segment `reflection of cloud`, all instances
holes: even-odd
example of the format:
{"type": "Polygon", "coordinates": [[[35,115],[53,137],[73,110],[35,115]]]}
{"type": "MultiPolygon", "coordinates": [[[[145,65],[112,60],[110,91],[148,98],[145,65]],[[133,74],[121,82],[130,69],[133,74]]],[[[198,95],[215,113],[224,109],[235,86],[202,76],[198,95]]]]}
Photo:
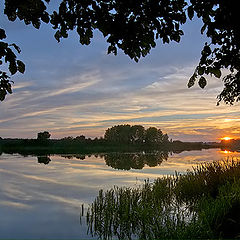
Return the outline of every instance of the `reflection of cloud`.
{"type": "MultiPolygon", "coordinates": [[[[24,191],[22,191],[19,189],[13,184],[6,183],[1,187],[1,191],[5,193],[4,194],[8,199],[25,201],[31,200],[31,196],[26,194],[24,191]]],[[[0,172],[6,173],[6,171],[1,171],[1,169],[0,168],[0,172]]],[[[8,172],[9,174],[9,171],[8,172]]]]}
{"type": "Polygon", "coordinates": [[[65,204],[70,208],[74,207],[79,209],[82,203],[87,204],[88,202],[81,201],[80,199],[76,199],[69,196],[67,197],[60,196],[52,194],[44,193],[36,193],[37,197],[41,198],[42,199],[46,199],[48,201],[52,201],[56,203],[57,204],[65,204]]]}
{"type": "Polygon", "coordinates": [[[211,161],[221,159],[223,155],[215,149],[210,150],[185,152],[169,156],[168,160],[162,162],[161,166],[153,167],[146,167],[141,170],[122,171],[106,166],[103,158],[87,157],[83,160],[75,159],[67,159],[58,155],[51,156],[52,161],[50,165],[44,166],[37,163],[37,157],[30,156],[26,157],[18,155],[2,154],[0,157],[0,193],[1,223],[0,227],[1,237],[15,239],[21,237],[22,239],[26,238],[26,233],[32,239],[39,237],[47,239],[53,236],[75,239],[87,239],[87,236],[83,235],[87,229],[82,230],[79,225],[79,215],[82,203],[87,206],[93,202],[100,189],[109,189],[114,185],[128,187],[136,187],[146,179],[149,178],[151,182],[158,177],[175,174],[175,170],[182,172],[194,165],[203,161],[211,161]]]}

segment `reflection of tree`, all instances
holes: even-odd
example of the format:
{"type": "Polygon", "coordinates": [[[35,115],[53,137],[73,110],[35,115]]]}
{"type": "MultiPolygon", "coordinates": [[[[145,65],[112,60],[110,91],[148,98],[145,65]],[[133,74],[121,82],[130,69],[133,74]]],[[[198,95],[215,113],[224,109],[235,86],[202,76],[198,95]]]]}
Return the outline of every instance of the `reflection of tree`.
{"type": "Polygon", "coordinates": [[[51,160],[50,157],[46,156],[39,156],[37,157],[38,159],[38,163],[41,163],[39,164],[44,163],[46,165],[50,163],[51,160]]]}
{"type": "MultiPolygon", "coordinates": [[[[63,157],[67,159],[77,159],[84,160],[87,156],[89,157],[94,156],[95,158],[100,157],[105,159],[106,165],[110,166],[115,169],[121,169],[125,170],[136,169],[143,169],[145,165],[150,166],[148,167],[153,167],[157,166],[161,164],[163,160],[167,160],[168,159],[168,155],[169,153],[165,151],[158,151],[160,152],[148,153],[114,153],[89,155],[79,154],[75,154],[61,155],[61,157],[63,157]]],[[[38,156],[38,163],[40,163],[49,164],[51,160],[49,156],[38,156]]]]}
{"type": "Polygon", "coordinates": [[[77,155],[75,156],[77,159],[84,160],[86,156],[84,155],[77,155]]]}
{"type": "Polygon", "coordinates": [[[145,164],[149,166],[150,167],[154,167],[161,164],[163,160],[167,160],[168,158],[168,152],[160,151],[162,152],[155,153],[157,154],[152,154],[146,155],[146,160],[145,164]]]}
{"type": "Polygon", "coordinates": [[[154,167],[161,164],[163,160],[167,160],[168,156],[168,152],[160,151],[162,152],[151,153],[153,154],[134,153],[130,153],[126,154],[122,153],[116,153],[106,154],[105,157],[105,161],[108,166],[110,166],[115,169],[122,169],[126,170],[135,169],[141,169],[146,165],[151,166],[149,167],[154,167]]]}
{"type": "Polygon", "coordinates": [[[105,157],[105,161],[108,166],[110,166],[115,169],[120,169],[129,170],[132,168],[137,169],[141,169],[144,167],[144,163],[143,158],[136,154],[129,154],[115,153],[113,154],[106,154],[105,157]]]}
{"type": "Polygon", "coordinates": [[[76,158],[77,159],[84,160],[86,157],[86,155],[82,154],[72,154],[68,155],[62,155],[60,156],[68,159],[71,159],[76,158]]]}

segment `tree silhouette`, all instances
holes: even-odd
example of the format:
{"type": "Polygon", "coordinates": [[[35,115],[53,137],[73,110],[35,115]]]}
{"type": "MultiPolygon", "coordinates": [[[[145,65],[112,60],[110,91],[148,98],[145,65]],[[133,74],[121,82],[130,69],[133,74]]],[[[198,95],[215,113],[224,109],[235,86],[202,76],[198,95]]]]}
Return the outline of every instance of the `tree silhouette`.
{"type": "Polygon", "coordinates": [[[107,129],[105,133],[104,138],[108,141],[114,143],[130,143],[131,141],[131,126],[127,124],[128,125],[120,125],[114,126],[110,128],[107,129]]]}
{"type": "Polygon", "coordinates": [[[74,139],[80,142],[85,142],[86,138],[84,135],[79,135],[81,136],[78,136],[74,139]]]}
{"type": "Polygon", "coordinates": [[[46,140],[50,138],[51,134],[49,132],[45,131],[43,132],[41,132],[37,134],[37,139],[40,140],[46,140]]]}
{"type": "MultiPolygon", "coordinates": [[[[136,61],[145,56],[156,46],[156,40],[161,39],[163,43],[168,43],[171,41],[179,42],[184,33],[181,29],[182,25],[186,23],[187,19],[192,20],[195,15],[202,20],[203,25],[200,31],[206,34],[209,40],[202,49],[200,61],[188,83],[188,87],[193,86],[197,80],[200,87],[204,88],[207,83],[205,75],[213,75],[219,79],[222,75],[222,69],[228,69],[229,71],[222,79],[224,84],[224,88],[218,96],[218,102],[223,101],[230,104],[240,100],[240,32],[237,2],[236,0],[164,0],[160,1],[156,0],[133,0],[129,1],[115,0],[64,0],[60,3],[57,11],[49,12],[47,7],[50,0],[4,0],[5,5],[4,12],[10,21],[21,20],[26,24],[31,24],[38,29],[42,22],[49,23],[56,30],[55,37],[57,41],[68,37],[69,31],[76,30],[79,36],[79,40],[81,44],[86,45],[90,44],[95,29],[98,29],[106,39],[108,46],[108,53],[117,54],[119,49],[136,61]]],[[[13,49],[20,53],[20,48],[16,45],[0,41],[0,66],[3,58],[9,67],[9,71],[12,75],[18,72],[24,73],[25,68],[24,64],[17,59],[13,49]]],[[[0,70],[0,100],[3,101],[7,93],[12,93],[10,80],[6,72],[0,70]]],[[[0,28],[0,40],[6,39],[5,30],[0,28]]]]}
{"type": "Polygon", "coordinates": [[[138,144],[142,144],[144,141],[145,130],[143,126],[139,125],[133,125],[131,128],[131,140],[130,138],[131,143],[138,144]]]}
{"type": "Polygon", "coordinates": [[[136,144],[141,145],[143,144],[151,146],[156,145],[162,145],[167,144],[169,143],[167,134],[163,134],[161,130],[154,127],[151,127],[146,130],[143,126],[139,125],[135,125],[131,126],[127,124],[128,125],[117,125],[107,129],[105,133],[104,138],[107,142],[111,143],[130,144],[136,144]]]}
{"type": "MultiPolygon", "coordinates": [[[[146,144],[151,144],[149,145],[158,144],[163,144],[165,140],[165,137],[162,136],[164,136],[161,130],[154,127],[151,127],[147,129],[145,135],[145,140],[146,144]]],[[[168,137],[167,140],[168,142],[168,137]]]]}

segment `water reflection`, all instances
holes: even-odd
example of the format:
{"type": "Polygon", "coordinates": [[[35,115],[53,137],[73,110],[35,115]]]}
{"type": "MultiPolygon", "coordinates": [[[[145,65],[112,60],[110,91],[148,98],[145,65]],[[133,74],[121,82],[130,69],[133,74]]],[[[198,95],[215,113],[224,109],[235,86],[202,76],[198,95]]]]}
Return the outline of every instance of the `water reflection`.
{"type": "Polygon", "coordinates": [[[0,157],[0,239],[87,239],[92,237],[87,235],[87,230],[86,226],[79,226],[79,214],[82,202],[86,207],[93,202],[100,189],[106,190],[116,186],[134,187],[143,183],[145,179],[153,180],[160,176],[172,175],[176,171],[183,173],[188,169],[197,164],[208,161],[220,160],[225,157],[240,157],[240,153],[225,154],[218,149],[210,149],[201,151],[186,151],[179,154],[174,154],[158,152],[154,153],[135,153],[125,154],[121,156],[117,153],[113,154],[83,155],[85,154],[47,155],[43,155],[37,158],[36,156],[22,156],[18,154],[11,155],[3,153],[0,157]]]}
{"type": "Polygon", "coordinates": [[[232,154],[234,152],[227,150],[221,150],[221,153],[226,154],[232,154]]]}
{"type": "Polygon", "coordinates": [[[234,155],[240,153],[240,150],[233,149],[229,148],[221,148],[221,152],[225,154],[233,154],[234,155]]]}
{"type": "Polygon", "coordinates": [[[38,159],[38,163],[42,164],[42,163],[46,165],[50,163],[51,161],[50,157],[48,156],[38,156],[37,159],[38,159]]]}
{"type": "MultiPolygon", "coordinates": [[[[149,153],[142,152],[138,153],[111,153],[105,154],[83,155],[75,154],[65,155],[61,155],[61,157],[63,157],[67,159],[72,159],[85,160],[87,156],[88,157],[95,156],[93,157],[97,158],[99,157],[104,159],[107,166],[109,166],[113,168],[114,169],[124,170],[137,169],[142,169],[146,166],[153,167],[160,166],[163,161],[168,159],[169,152],[163,151],[157,151],[159,152],[149,153]]],[[[38,156],[37,159],[38,159],[38,163],[49,164],[51,161],[50,156],[38,156]]]]}
{"type": "MultiPolygon", "coordinates": [[[[235,157],[239,155],[239,152],[233,151],[226,149],[217,150],[213,149],[214,150],[198,151],[172,152],[162,151],[150,152],[122,153],[118,152],[112,153],[86,154],[88,155],[80,154],[70,154],[60,155],[64,158],[70,160],[79,160],[84,161],[88,158],[98,158],[102,159],[105,164],[110,167],[114,169],[121,170],[129,170],[133,169],[140,170],[144,168],[160,166],[164,160],[167,161],[170,159],[169,165],[174,158],[174,162],[179,164],[183,161],[185,162],[184,164],[186,167],[186,159],[189,164],[194,164],[198,161],[213,161],[231,157],[235,157]],[[215,152],[215,154],[205,154],[210,151],[215,152]]],[[[38,163],[47,165],[51,162],[51,158],[58,155],[47,155],[43,156],[38,156],[37,159],[38,163]]]]}
{"type": "Polygon", "coordinates": [[[154,167],[160,165],[161,165],[162,161],[168,159],[168,152],[158,152],[150,154],[138,153],[133,153],[125,154],[117,153],[107,154],[104,156],[106,164],[106,165],[110,166],[115,169],[127,170],[134,169],[143,169],[145,165],[149,166],[150,167],[154,167]]]}
{"type": "MultiPolygon", "coordinates": [[[[62,155],[60,156],[68,159],[71,159],[76,158],[77,159],[84,160],[85,159],[87,155],[81,154],[70,154],[66,155],[62,155]]],[[[89,157],[93,156],[91,155],[91,154],[87,156],[89,157]]]]}

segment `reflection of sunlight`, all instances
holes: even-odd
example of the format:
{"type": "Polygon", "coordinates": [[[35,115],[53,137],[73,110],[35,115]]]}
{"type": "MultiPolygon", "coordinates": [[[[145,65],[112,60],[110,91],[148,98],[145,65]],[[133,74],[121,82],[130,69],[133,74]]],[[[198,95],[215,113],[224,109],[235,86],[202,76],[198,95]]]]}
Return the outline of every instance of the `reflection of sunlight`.
{"type": "Polygon", "coordinates": [[[227,154],[232,153],[232,152],[228,150],[223,150],[225,151],[219,151],[222,153],[227,154]]]}

